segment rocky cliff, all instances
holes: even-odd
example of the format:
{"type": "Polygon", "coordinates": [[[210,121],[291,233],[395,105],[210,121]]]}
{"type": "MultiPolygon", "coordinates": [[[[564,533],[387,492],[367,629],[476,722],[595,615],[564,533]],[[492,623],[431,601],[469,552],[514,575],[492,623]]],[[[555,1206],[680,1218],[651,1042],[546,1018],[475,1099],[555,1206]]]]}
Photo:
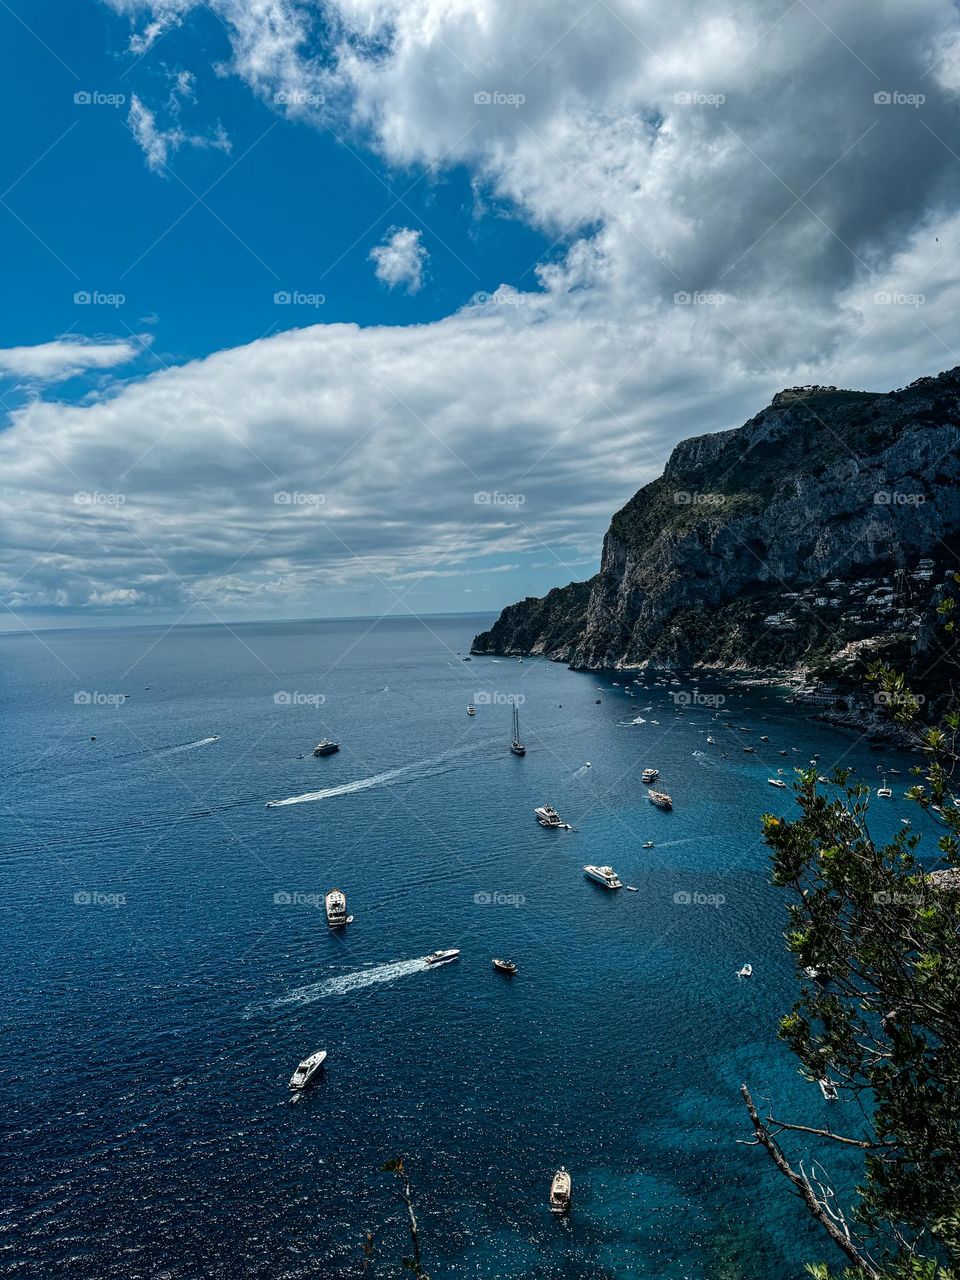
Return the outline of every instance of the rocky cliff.
{"type": "Polygon", "coordinates": [[[960,368],[887,394],[819,387],[789,389],[742,427],[686,440],[675,448],[662,476],[640,490],[611,520],[597,577],[506,608],[491,630],[475,637],[474,653],[541,654],[586,670],[653,664],[686,667],[701,664],[732,668],[843,668],[869,652],[909,667],[929,637],[936,604],[960,562],[960,368]]]}

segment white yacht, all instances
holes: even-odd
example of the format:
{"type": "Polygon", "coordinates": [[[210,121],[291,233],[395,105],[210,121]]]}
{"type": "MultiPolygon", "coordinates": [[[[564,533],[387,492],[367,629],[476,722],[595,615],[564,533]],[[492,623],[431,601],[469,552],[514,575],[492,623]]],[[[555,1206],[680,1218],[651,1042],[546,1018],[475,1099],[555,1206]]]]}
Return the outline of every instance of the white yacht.
{"type": "Polygon", "coordinates": [[[333,888],[325,896],[325,906],[328,925],[332,928],[336,928],[346,925],[349,921],[346,910],[346,896],[340,889],[333,888]]]}
{"type": "Polygon", "coordinates": [[[608,889],[618,889],[622,887],[622,883],[613,868],[608,866],[596,866],[588,864],[583,867],[585,875],[590,879],[608,889]]]}
{"type": "Polygon", "coordinates": [[[466,711],[468,716],[475,716],[477,713],[476,708],[474,704],[471,703],[467,705],[466,711]]]}
{"type": "Polygon", "coordinates": [[[838,1101],[838,1093],[836,1084],[827,1077],[818,1079],[818,1084],[825,1101],[838,1101]]]}
{"type": "Polygon", "coordinates": [[[327,1057],[327,1051],[319,1050],[314,1053],[299,1063],[289,1082],[290,1089],[295,1090],[304,1088],[311,1082],[323,1065],[327,1057]]]}
{"type": "Polygon", "coordinates": [[[767,780],[769,785],[779,788],[785,789],[787,784],[781,778],[768,778],[767,780]]]}
{"type": "Polygon", "coordinates": [[[551,1212],[555,1214],[566,1214],[570,1209],[572,1190],[572,1181],[571,1176],[565,1168],[561,1167],[555,1174],[552,1180],[549,1199],[549,1207],[551,1212]]]}
{"type": "Polygon", "coordinates": [[[667,794],[656,790],[648,790],[648,798],[653,805],[664,810],[671,810],[673,806],[671,797],[667,794]]]}
{"type": "Polygon", "coordinates": [[[643,769],[641,776],[641,782],[646,785],[648,785],[654,781],[659,775],[659,769],[649,767],[643,769]]]}
{"type": "Polygon", "coordinates": [[[557,829],[569,829],[569,824],[563,822],[558,813],[551,805],[544,805],[534,810],[535,814],[540,825],[548,828],[557,829]]]}
{"type": "Polygon", "coordinates": [[[453,949],[449,950],[438,950],[425,957],[426,964],[431,965],[436,965],[446,963],[456,959],[460,954],[460,949],[453,949]]]}

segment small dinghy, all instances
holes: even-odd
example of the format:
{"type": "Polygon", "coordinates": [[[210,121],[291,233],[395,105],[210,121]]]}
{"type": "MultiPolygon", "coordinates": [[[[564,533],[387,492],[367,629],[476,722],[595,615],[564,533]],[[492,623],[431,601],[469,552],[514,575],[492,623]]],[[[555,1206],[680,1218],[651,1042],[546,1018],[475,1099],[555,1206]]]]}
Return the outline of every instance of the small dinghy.
{"type": "Polygon", "coordinates": [[[753,973],[752,964],[746,963],[738,970],[736,975],[738,979],[742,979],[751,977],[753,973]]]}

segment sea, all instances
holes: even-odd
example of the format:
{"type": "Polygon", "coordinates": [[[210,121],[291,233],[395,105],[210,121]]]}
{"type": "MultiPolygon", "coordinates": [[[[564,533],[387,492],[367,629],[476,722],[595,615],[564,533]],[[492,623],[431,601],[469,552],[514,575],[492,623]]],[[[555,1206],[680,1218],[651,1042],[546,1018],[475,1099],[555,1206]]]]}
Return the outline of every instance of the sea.
{"type": "MultiPolygon", "coordinates": [[[[777,1022],[797,996],[798,980],[783,942],[785,892],[772,886],[760,814],[796,815],[793,792],[768,785],[815,758],[822,774],[841,764],[875,788],[888,769],[895,796],[871,804],[874,836],[892,838],[911,808],[902,797],[912,760],[811,720],[780,689],[675,672],[581,674],[545,660],[466,656],[489,617],[410,618],[67,630],[0,635],[4,939],[2,1023],[4,1202],[0,1211],[0,1273],[15,1278],[321,1278],[401,1276],[413,1249],[398,1176],[383,1166],[402,1158],[416,1216],[423,1274],[438,1280],[800,1280],[805,1260],[841,1262],[752,1137],[738,1089],[747,1082],[763,1114],[842,1131],[860,1124],[855,1102],[826,1103],[776,1037],[777,1022]],[[574,1179],[571,1215],[555,1218],[546,1207],[552,1173],[563,1165],[574,1179]],[[287,1083],[299,1060],[320,1048],[329,1056],[313,1087],[293,1097],[287,1083]],[[346,892],[351,924],[328,929],[322,897],[334,885],[346,892]],[[634,891],[608,891],[584,878],[584,864],[610,864],[634,891]],[[674,810],[654,809],[639,779],[642,767],[656,767],[674,810]],[[572,829],[543,830],[532,811],[550,802],[572,829]],[[510,753],[512,705],[518,704],[525,757],[510,753]],[[311,749],[322,736],[340,740],[339,753],[315,759],[311,749]],[[434,968],[423,957],[449,947],[460,957],[434,968]],[[493,971],[493,956],[515,961],[516,977],[493,971]]],[[[786,1149],[843,1198],[857,1165],[798,1137],[786,1149]]]]}

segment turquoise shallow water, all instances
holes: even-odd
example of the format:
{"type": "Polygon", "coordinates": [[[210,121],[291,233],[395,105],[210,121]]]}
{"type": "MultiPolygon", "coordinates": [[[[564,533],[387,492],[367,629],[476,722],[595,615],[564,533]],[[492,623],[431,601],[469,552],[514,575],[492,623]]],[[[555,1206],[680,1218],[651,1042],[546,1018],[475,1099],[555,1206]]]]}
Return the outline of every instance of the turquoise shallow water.
{"type": "MultiPolygon", "coordinates": [[[[842,761],[875,784],[878,764],[910,765],[801,718],[775,692],[702,681],[648,688],[533,660],[462,659],[481,619],[394,620],[69,632],[0,637],[4,701],[2,867],[7,910],[1,1062],[10,1095],[3,1119],[10,1196],[0,1219],[0,1267],[13,1277],[342,1277],[359,1275],[364,1233],[376,1229],[377,1276],[399,1275],[405,1222],[381,1163],[403,1153],[412,1171],[430,1276],[517,1280],[545,1277],[785,1280],[828,1251],[747,1137],[740,1082],[779,1114],[822,1123],[826,1106],[775,1041],[775,1019],[790,1003],[796,983],[782,944],[782,894],[770,886],[758,815],[794,810],[791,794],[768,787],[767,776],[821,753],[821,772],[842,761]],[[286,1082],[299,1058],[321,1046],[331,1054],[324,1078],[294,1106],[286,1082]],[[570,1221],[553,1220],[544,1206],[551,1174],[561,1162],[573,1171],[575,1204],[570,1221]],[[332,935],[316,902],[334,883],[345,889],[354,924],[332,935]],[[608,893],[583,879],[583,863],[611,863],[639,893],[608,893]],[[638,778],[644,764],[658,766],[675,811],[654,811],[638,778]],[[510,696],[521,695],[525,759],[509,754],[510,696]],[[531,811],[551,801],[575,830],[543,831],[531,811]],[[437,947],[460,947],[459,962],[428,971],[418,959],[437,947]],[[310,748],[324,734],[343,739],[339,755],[314,760],[310,748]],[[513,981],[491,971],[490,957],[508,954],[521,969],[513,981]],[[732,709],[675,702],[697,688],[732,709]],[[321,791],[321,798],[275,808],[265,802],[321,791]],[[749,959],[755,977],[738,983],[734,972],[749,959]]],[[[899,800],[876,802],[875,830],[891,836],[908,808],[899,800]]]]}

